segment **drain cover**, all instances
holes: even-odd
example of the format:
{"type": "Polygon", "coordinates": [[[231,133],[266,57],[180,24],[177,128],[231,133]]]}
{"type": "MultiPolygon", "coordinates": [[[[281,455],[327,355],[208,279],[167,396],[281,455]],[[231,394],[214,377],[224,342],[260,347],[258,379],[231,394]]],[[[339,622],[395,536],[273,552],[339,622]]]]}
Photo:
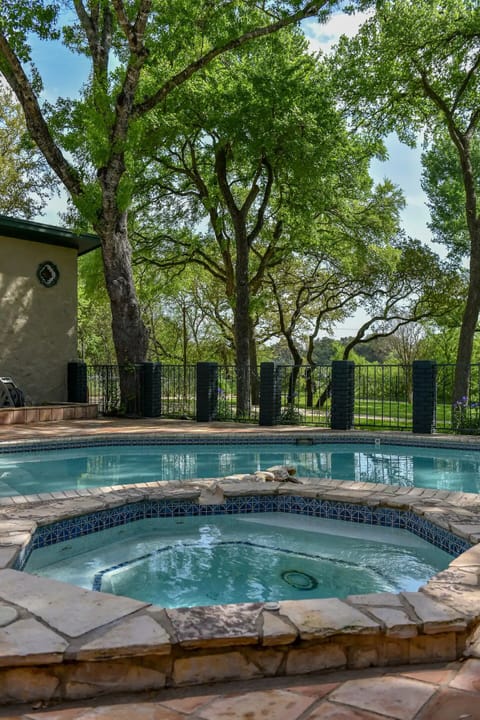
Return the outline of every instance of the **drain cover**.
{"type": "Polygon", "coordinates": [[[284,581],[293,587],[300,590],[310,590],[316,588],[318,584],[317,580],[312,576],[301,571],[293,570],[287,570],[282,573],[281,576],[284,581]]]}

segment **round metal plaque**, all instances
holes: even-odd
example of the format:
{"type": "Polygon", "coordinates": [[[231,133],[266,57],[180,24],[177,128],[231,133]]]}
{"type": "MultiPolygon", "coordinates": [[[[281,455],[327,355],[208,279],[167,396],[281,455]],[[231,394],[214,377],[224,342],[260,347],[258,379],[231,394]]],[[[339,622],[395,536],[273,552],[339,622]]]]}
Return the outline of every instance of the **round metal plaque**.
{"type": "Polygon", "coordinates": [[[37,277],[39,281],[44,287],[48,288],[52,287],[57,284],[60,274],[58,269],[56,265],[51,261],[46,261],[41,263],[40,263],[37,269],[37,277]]]}

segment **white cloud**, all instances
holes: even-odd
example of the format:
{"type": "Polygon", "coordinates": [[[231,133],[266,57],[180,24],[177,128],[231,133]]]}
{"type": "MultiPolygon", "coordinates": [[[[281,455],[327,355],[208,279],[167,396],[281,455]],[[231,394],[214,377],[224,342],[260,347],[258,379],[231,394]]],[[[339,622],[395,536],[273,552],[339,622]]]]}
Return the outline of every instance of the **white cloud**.
{"type": "Polygon", "coordinates": [[[342,34],[351,37],[355,35],[362,24],[372,15],[372,11],[360,12],[350,15],[343,13],[339,13],[333,14],[327,22],[323,24],[318,23],[315,19],[310,19],[303,24],[303,28],[311,49],[314,52],[322,51],[324,53],[328,53],[339,39],[342,34]]]}

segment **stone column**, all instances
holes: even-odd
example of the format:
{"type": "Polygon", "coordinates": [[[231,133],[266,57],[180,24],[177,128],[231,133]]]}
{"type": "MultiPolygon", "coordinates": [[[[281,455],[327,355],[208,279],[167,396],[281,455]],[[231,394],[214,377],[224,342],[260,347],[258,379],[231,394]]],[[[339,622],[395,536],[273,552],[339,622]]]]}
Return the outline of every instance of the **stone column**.
{"type": "Polygon", "coordinates": [[[344,361],[332,361],[331,398],[331,409],[330,428],[336,430],[348,430],[353,429],[354,423],[354,403],[355,381],[354,373],[355,362],[346,360],[344,361]]]}
{"type": "Polygon", "coordinates": [[[196,400],[197,404],[196,411],[196,418],[197,422],[208,422],[213,420],[217,417],[218,401],[218,364],[213,362],[201,362],[196,364],[196,400]]]}
{"type": "Polygon", "coordinates": [[[67,369],[67,396],[68,402],[77,403],[88,403],[87,366],[84,362],[77,362],[69,362],[67,369]]]}
{"type": "Polygon", "coordinates": [[[141,366],[141,386],[142,408],[142,415],[145,417],[161,417],[161,363],[145,362],[141,366]]]}
{"type": "Polygon", "coordinates": [[[436,426],[437,374],[437,366],[435,361],[424,360],[422,361],[414,361],[412,365],[413,399],[413,423],[413,433],[432,434],[435,430],[436,426]]]}
{"type": "Polygon", "coordinates": [[[276,425],[281,414],[281,389],[278,369],[274,362],[262,362],[260,368],[260,394],[259,417],[259,425],[264,426],[272,426],[276,425]]]}

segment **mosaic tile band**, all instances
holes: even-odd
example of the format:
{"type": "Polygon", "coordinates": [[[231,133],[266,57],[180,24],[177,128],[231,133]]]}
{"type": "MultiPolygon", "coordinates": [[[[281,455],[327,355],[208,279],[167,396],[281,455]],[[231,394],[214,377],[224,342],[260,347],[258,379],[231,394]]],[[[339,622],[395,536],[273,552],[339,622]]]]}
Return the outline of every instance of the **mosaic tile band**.
{"type": "Polygon", "coordinates": [[[22,570],[32,550],[140,520],[155,518],[187,517],[269,512],[282,512],[373,525],[405,529],[455,557],[469,549],[471,544],[410,511],[311,498],[307,498],[293,495],[265,496],[227,497],[225,503],[201,505],[191,500],[146,500],[65,520],[37,529],[29,545],[25,547],[16,562],[15,569],[22,570]]]}

